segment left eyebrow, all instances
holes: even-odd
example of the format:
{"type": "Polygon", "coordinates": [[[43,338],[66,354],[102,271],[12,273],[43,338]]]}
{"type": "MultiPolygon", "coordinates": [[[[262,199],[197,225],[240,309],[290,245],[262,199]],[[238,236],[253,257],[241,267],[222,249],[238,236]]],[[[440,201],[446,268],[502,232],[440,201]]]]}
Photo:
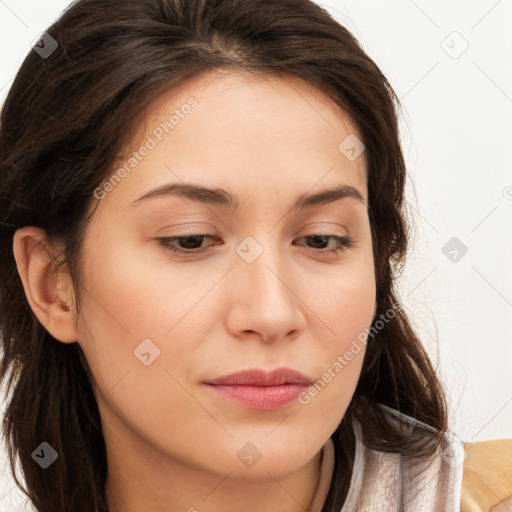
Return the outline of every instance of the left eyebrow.
{"type": "MultiPolygon", "coordinates": [[[[181,196],[199,202],[223,207],[232,210],[236,210],[239,205],[239,200],[237,196],[221,188],[208,188],[203,186],[182,182],[180,183],[172,183],[166,184],[149,191],[131,203],[131,206],[135,206],[144,200],[151,198],[170,195],[181,196]]],[[[345,184],[341,184],[337,187],[310,194],[303,194],[298,197],[292,207],[294,211],[330,203],[341,199],[352,198],[367,206],[362,194],[358,189],[350,185],[345,184]]]]}

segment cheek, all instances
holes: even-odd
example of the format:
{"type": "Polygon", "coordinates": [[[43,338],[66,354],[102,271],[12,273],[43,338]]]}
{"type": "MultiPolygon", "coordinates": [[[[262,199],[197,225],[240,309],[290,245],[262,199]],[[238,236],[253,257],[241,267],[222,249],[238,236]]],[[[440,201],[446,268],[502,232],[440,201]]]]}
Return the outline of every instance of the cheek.
{"type": "Polygon", "coordinates": [[[186,314],[204,291],[204,286],[185,286],[185,277],[177,273],[167,276],[160,268],[147,266],[134,254],[116,254],[115,249],[110,248],[105,252],[112,257],[98,265],[96,256],[89,255],[88,272],[84,274],[87,290],[82,289],[82,307],[85,320],[85,328],[80,343],[101,395],[97,398],[102,414],[116,425],[119,418],[142,437],[154,435],[154,440],[164,440],[170,428],[178,428],[183,422],[168,411],[181,410],[188,414],[200,415],[201,411],[181,383],[184,379],[175,371],[176,367],[186,373],[191,364],[191,345],[187,336],[190,326],[186,314]]]}
{"type": "Polygon", "coordinates": [[[157,346],[161,343],[156,341],[164,327],[159,324],[155,308],[163,303],[163,297],[159,297],[151,269],[141,265],[136,253],[124,250],[121,240],[116,238],[114,233],[109,232],[103,239],[96,240],[91,236],[88,240],[87,250],[84,255],[83,281],[84,285],[80,287],[82,311],[84,322],[80,344],[87,358],[89,365],[102,392],[107,393],[129,374],[136,374],[143,366],[133,353],[136,348],[144,339],[154,339],[157,346]]]}
{"type": "MultiPolygon", "coordinates": [[[[175,368],[184,370],[192,365],[193,356],[203,338],[192,336],[204,318],[208,318],[212,310],[212,300],[208,293],[219,279],[218,273],[211,272],[199,279],[196,271],[181,269],[177,264],[171,269],[168,259],[145,247],[123,246],[121,239],[116,240],[114,232],[108,235],[109,243],[90,243],[86,254],[83,274],[85,286],[81,286],[82,310],[85,321],[80,342],[92,372],[102,393],[108,393],[116,387],[117,392],[132,385],[137,389],[143,386],[155,393],[177,386],[165,369],[173,373],[175,368]]],[[[124,402],[129,407],[136,402],[128,397],[124,402]]]]}
{"type": "MultiPolygon", "coordinates": [[[[320,320],[320,330],[327,334],[318,338],[320,345],[315,348],[317,359],[320,352],[322,365],[317,367],[317,374],[321,377],[302,399],[304,404],[315,400],[318,406],[322,402],[319,414],[326,416],[337,411],[335,422],[340,421],[356,387],[360,374],[366,348],[366,338],[373,319],[376,293],[372,258],[361,259],[354,264],[338,269],[330,275],[326,285],[316,288],[317,292],[309,295],[312,300],[311,307],[320,320]],[[323,413],[329,409],[330,413],[323,413]]],[[[315,361],[315,353],[311,352],[310,357],[315,361]]]]}
{"type": "Polygon", "coordinates": [[[314,294],[308,292],[309,297],[314,301],[314,311],[327,327],[330,339],[329,346],[338,350],[343,350],[350,341],[371,324],[374,313],[376,294],[376,288],[373,265],[373,259],[368,257],[358,257],[355,261],[349,262],[322,277],[323,286],[318,286],[318,279],[316,287],[311,285],[311,289],[316,290],[314,294]]]}
{"type": "Polygon", "coordinates": [[[138,339],[161,335],[170,328],[173,312],[179,304],[180,290],[179,274],[175,275],[173,284],[161,267],[144,259],[144,252],[108,236],[109,243],[98,244],[90,249],[85,259],[84,280],[87,284],[85,298],[87,303],[84,309],[88,319],[94,325],[103,330],[120,330],[126,339],[134,342],[138,339]]]}

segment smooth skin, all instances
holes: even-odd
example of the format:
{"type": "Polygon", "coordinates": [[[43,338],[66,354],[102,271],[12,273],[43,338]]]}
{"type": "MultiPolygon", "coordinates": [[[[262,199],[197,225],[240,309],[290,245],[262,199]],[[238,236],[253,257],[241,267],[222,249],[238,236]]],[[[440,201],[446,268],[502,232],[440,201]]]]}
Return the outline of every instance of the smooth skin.
{"type": "Polygon", "coordinates": [[[361,135],[349,118],[326,94],[294,79],[258,78],[235,72],[208,72],[156,97],[133,122],[130,146],[112,170],[119,169],[169,115],[193,96],[199,103],[118,183],[101,200],[90,198],[97,208],[86,231],[81,263],[80,312],[74,301],[70,277],[52,272],[45,231],[29,226],[16,231],[13,248],[27,298],[38,319],[57,341],[80,344],[99,388],[98,399],[107,450],[109,469],[106,490],[110,512],[260,511],[303,512],[312,501],[318,481],[322,447],[340,423],[356,387],[364,355],[364,346],[308,404],[294,403],[273,411],[256,410],[218,397],[202,381],[246,369],[290,367],[317,381],[372,323],[376,296],[371,234],[367,206],[366,153],[351,161],[337,147],[350,134],[361,135]],[[238,197],[236,210],[175,195],[159,195],[134,203],[139,197],[164,184],[185,182],[225,190],[238,197]],[[291,208],[298,197],[343,184],[357,188],[364,201],[349,197],[296,211],[291,208]],[[207,233],[215,238],[173,242],[176,247],[204,251],[187,257],[173,253],[157,239],[190,235],[207,233]],[[161,352],[148,366],[133,353],[148,338],[161,352]],[[250,468],[236,455],[249,442],[262,454],[260,460],[250,468]],[[312,235],[350,236],[354,244],[335,254],[335,239],[310,239],[312,235]],[[241,255],[240,248],[263,251],[250,264],[241,255]],[[241,244],[250,236],[252,245],[241,244]]]}

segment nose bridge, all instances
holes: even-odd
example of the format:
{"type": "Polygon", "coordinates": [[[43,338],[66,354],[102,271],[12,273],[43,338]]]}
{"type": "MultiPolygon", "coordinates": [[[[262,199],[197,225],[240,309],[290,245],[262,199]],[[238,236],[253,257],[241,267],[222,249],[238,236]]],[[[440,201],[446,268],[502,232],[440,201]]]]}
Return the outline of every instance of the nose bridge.
{"type": "Polygon", "coordinates": [[[238,247],[237,251],[242,261],[237,262],[240,269],[244,274],[244,279],[250,287],[250,289],[262,295],[266,293],[281,299],[287,299],[290,292],[286,286],[287,278],[291,272],[290,267],[287,267],[287,255],[283,248],[279,248],[279,242],[274,240],[276,233],[257,234],[258,238],[249,235],[238,247]]]}
{"type": "Polygon", "coordinates": [[[256,331],[266,338],[276,338],[285,336],[289,331],[302,328],[302,315],[297,297],[291,282],[293,278],[285,247],[281,247],[276,238],[278,232],[272,232],[248,237],[242,241],[236,249],[239,257],[236,265],[237,281],[234,292],[234,309],[237,313],[237,329],[247,331],[256,331]]]}

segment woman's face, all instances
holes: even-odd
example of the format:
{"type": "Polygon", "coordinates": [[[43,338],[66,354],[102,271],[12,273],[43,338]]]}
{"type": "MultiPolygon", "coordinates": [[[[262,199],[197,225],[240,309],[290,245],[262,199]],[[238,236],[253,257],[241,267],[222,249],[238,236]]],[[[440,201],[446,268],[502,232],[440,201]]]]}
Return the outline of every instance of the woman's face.
{"type": "Polygon", "coordinates": [[[285,475],[304,466],[321,448],[341,421],[356,386],[364,355],[364,345],[352,343],[371,324],[375,302],[375,280],[370,227],[366,206],[367,190],[365,155],[354,136],[359,133],[348,117],[320,92],[295,81],[280,79],[258,80],[227,72],[218,76],[210,72],[156,98],[135,121],[136,137],[114,170],[126,167],[96,193],[99,204],[87,229],[83,249],[81,294],[83,323],[79,323],[79,340],[102,396],[98,397],[107,447],[115,447],[128,460],[151,460],[160,467],[172,463],[211,473],[251,478],[285,475]],[[254,386],[214,386],[205,383],[236,372],[258,369],[268,372],[282,368],[298,371],[311,381],[322,381],[316,393],[288,384],[273,389],[254,386]],[[308,196],[339,187],[342,193],[322,201],[305,201],[308,196]],[[153,190],[184,184],[216,191],[196,192],[178,188],[155,194],[153,190]],[[336,253],[336,238],[353,240],[336,253]],[[172,253],[172,247],[189,253],[172,253]]]}

